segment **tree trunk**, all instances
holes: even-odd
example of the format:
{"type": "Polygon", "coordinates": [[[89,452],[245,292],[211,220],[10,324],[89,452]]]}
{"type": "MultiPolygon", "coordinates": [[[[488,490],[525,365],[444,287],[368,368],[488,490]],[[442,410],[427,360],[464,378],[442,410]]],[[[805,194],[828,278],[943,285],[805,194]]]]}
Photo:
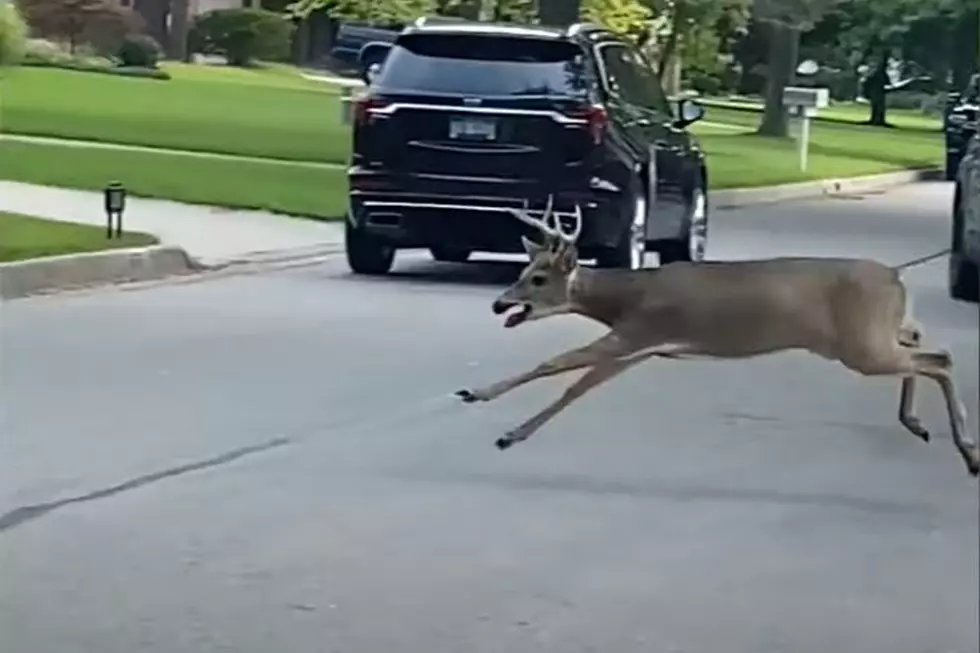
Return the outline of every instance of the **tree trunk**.
{"type": "Polygon", "coordinates": [[[889,51],[883,48],[876,66],[866,81],[865,95],[870,103],[870,114],[868,124],[876,126],[887,126],[887,95],[886,86],[888,82],[887,68],[889,56],[889,51]]]}
{"type": "Polygon", "coordinates": [[[800,34],[796,28],[780,23],[770,23],[770,43],[767,67],[767,78],[764,113],[757,131],[760,135],[785,138],[789,136],[787,108],[783,105],[784,89],[793,82],[797,62],[800,34]]]}
{"type": "Polygon", "coordinates": [[[563,27],[568,26],[579,21],[580,0],[539,0],[538,5],[538,13],[540,21],[542,25],[563,27]]]}
{"type": "Polygon", "coordinates": [[[663,77],[662,84],[665,94],[669,96],[674,96],[680,93],[682,80],[682,59],[679,54],[675,54],[672,58],[667,70],[663,77]]]}
{"type": "Polygon", "coordinates": [[[966,86],[972,73],[980,69],[980,44],[978,40],[980,29],[980,10],[965,11],[954,27],[953,44],[950,50],[952,75],[952,90],[962,92],[966,86]]]}
{"type": "Polygon", "coordinates": [[[469,20],[479,20],[481,4],[480,0],[461,0],[449,13],[456,15],[461,18],[469,20]]]}
{"type": "Polygon", "coordinates": [[[167,25],[167,16],[169,9],[169,0],[134,0],[134,8],[144,20],[146,32],[162,47],[166,47],[169,43],[169,31],[167,25]]]}
{"type": "Polygon", "coordinates": [[[171,0],[171,19],[168,55],[171,59],[186,62],[190,60],[190,54],[188,50],[189,15],[189,0],[171,0]]]}
{"type": "Polygon", "coordinates": [[[665,42],[658,61],[657,74],[660,81],[663,82],[665,74],[668,70],[677,51],[678,41],[684,14],[682,10],[683,5],[675,3],[671,24],[671,30],[665,42]]]}
{"type": "Polygon", "coordinates": [[[308,17],[295,20],[294,23],[296,27],[291,45],[293,64],[303,67],[311,63],[311,55],[310,51],[311,43],[311,19],[308,17]]]}

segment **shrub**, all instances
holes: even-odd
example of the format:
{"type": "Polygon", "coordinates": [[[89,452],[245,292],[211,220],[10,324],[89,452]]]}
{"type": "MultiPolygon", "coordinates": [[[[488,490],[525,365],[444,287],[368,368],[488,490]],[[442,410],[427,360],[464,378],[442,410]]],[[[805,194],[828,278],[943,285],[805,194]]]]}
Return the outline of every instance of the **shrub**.
{"type": "Polygon", "coordinates": [[[72,57],[56,42],[44,39],[27,39],[24,57],[24,63],[28,65],[35,63],[47,63],[69,61],[72,57]]]}
{"type": "MultiPolygon", "coordinates": [[[[42,39],[34,39],[27,42],[26,54],[22,62],[24,66],[55,68],[83,72],[101,73],[122,76],[167,80],[171,78],[166,71],[146,66],[128,65],[124,62],[118,66],[115,60],[89,53],[73,55],[57,43],[42,39]]],[[[79,53],[90,48],[78,48],[79,53]]]]}
{"type": "Polygon", "coordinates": [[[701,95],[712,96],[720,95],[723,88],[723,84],[720,75],[711,73],[697,68],[692,68],[686,72],[686,86],[696,91],[701,95]]]}
{"type": "Polygon", "coordinates": [[[257,60],[278,61],[287,58],[290,52],[290,41],[295,27],[283,15],[260,9],[221,9],[209,11],[196,19],[191,30],[189,40],[192,51],[207,54],[224,56],[230,65],[242,67],[250,65],[257,60]]]}
{"type": "Polygon", "coordinates": [[[0,67],[20,64],[26,51],[27,33],[27,28],[15,5],[11,1],[0,5],[0,67]]]}
{"type": "Polygon", "coordinates": [[[125,38],[116,55],[122,67],[156,68],[162,53],[159,44],[151,37],[147,35],[136,35],[125,38]]]}

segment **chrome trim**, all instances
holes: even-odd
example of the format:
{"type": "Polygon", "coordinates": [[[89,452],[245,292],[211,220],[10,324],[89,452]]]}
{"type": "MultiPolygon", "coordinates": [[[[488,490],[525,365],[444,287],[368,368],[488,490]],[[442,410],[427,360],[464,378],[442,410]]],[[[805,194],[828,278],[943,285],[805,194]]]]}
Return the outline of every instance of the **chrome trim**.
{"type": "Polygon", "coordinates": [[[612,182],[598,177],[593,176],[589,182],[590,188],[596,190],[612,192],[619,192],[620,188],[612,182]]]}
{"type": "MultiPolygon", "coordinates": [[[[516,211],[522,207],[497,207],[473,205],[448,204],[425,202],[393,201],[385,201],[369,200],[362,203],[365,208],[397,208],[448,210],[501,213],[511,214],[516,211]]],[[[575,218],[578,214],[574,212],[553,211],[552,215],[560,217],[575,218]]],[[[544,214],[544,210],[532,210],[527,210],[527,214],[544,214]]],[[[596,205],[591,202],[587,206],[591,208],[596,205]]]]}
{"type": "Polygon", "coordinates": [[[447,152],[487,154],[525,154],[540,151],[539,148],[519,145],[507,147],[486,147],[470,147],[450,145],[444,145],[437,142],[413,140],[408,142],[408,145],[419,148],[447,152]]]}
{"type": "Polygon", "coordinates": [[[587,120],[583,119],[571,118],[557,111],[551,110],[531,110],[484,107],[474,107],[404,103],[393,103],[381,108],[373,108],[368,110],[371,115],[382,116],[389,116],[402,109],[409,109],[464,113],[491,114],[525,116],[537,116],[548,117],[560,124],[567,125],[587,125],[587,120]]]}
{"type": "Polygon", "coordinates": [[[492,177],[463,176],[457,175],[433,173],[414,173],[414,176],[421,179],[427,179],[439,181],[461,182],[496,183],[514,184],[515,180],[510,178],[492,177]]]}

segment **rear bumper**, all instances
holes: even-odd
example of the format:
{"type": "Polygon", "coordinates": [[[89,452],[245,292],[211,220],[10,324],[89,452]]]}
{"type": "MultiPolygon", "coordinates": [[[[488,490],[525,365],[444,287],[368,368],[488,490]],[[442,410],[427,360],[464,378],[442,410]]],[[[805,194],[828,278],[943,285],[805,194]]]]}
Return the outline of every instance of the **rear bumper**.
{"type": "MultiPolygon", "coordinates": [[[[427,247],[442,245],[494,253],[522,253],[521,235],[540,240],[540,233],[513,216],[511,210],[523,207],[526,200],[530,216],[540,217],[547,202],[547,193],[536,182],[427,175],[396,176],[352,166],[349,172],[349,219],[357,227],[384,238],[401,247],[427,247]]],[[[620,217],[622,204],[619,189],[609,184],[586,183],[558,189],[554,197],[554,214],[570,229],[576,206],[582,210],[583,228],[578,243],[581,249],[611,246],[618,242],[626,225],[620,217]]]]}

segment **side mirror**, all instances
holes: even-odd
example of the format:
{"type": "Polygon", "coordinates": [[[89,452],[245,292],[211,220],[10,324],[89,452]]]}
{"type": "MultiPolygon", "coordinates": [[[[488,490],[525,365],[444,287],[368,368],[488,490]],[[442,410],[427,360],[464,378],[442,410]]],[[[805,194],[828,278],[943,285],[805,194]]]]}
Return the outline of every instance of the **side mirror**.
{"type": "Polygon", "coordinates": [[[692,99],[686,98],[681,100],[677,104],[675,126],[679,128],[684,128],[702,119],[705,113],[704,106],[692,99]]]}
{"type": "Polygon", "coordinates": [[[377,75],[392,45],[386,42],[369,42],[362,47],[358,55],[358,60],[361,70],[361,75],[362,79],[366,84],[370,84],[372,79],[377,75]]]}

